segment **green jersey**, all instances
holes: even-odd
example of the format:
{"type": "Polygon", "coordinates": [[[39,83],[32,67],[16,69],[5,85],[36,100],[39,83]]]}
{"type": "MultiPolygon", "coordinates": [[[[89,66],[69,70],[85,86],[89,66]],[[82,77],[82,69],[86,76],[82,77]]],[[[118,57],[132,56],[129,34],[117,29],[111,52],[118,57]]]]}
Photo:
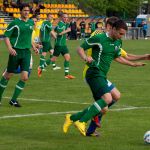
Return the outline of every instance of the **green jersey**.
{"type": "MultiPolygon", "coordinates": [[[[121,54],[120,55],[121,49],[120,51],[121,44],[121,40],[117,40],[115,41],[109,37],[107,33],[102,33],[91,37],[84,42],[81,46],[84,50],[86,50],[90,48],[92,49],[91,54],[92,59],[93,57],[93,62],[89,64],[86,64],[91,68],[97,68],[99,71],[99,73],[95,75],[106,77],[107,74],[109,70],[112,60],[120,56],[121,54]]],[[[94,74],[91,75],[94,76],[94,74]]]]}
{"type": "Polygon", "coordinates": [[[40,34],[41,42],[50,42],[50,38],[51,40],[50,36],[51,38],[50,33],[52,30],[52,25],[50,21],[47,20],[43,22],[40,30],[40,34]]]}
{"type": "MultiPolygon", "coordinates": [[[[55,46],[66,46],[66,38],[67,34],[62,34],[64,35],[57,35],[57,37],[55,41],[55,46]]],[[[57,26],[56,25],[55,31],[57,34],[62,33],[60,32],[67,30],[65,29],[69,28],[69,24],[65,23],[61,21],[60,21],[57,26]]]]}
{"type": "Polygon", "coordinates": [[[10,39],[10,44],[11,42],[12,47],[19,49],[30,49],[31,47],[31,42],[32,32],[34,27],[34,23],[33,20],[29,19],[26,21],[24,21],[19,18],[20,19],[16,19],[10,23],[5,32],[4,35],[10,39]]]}
{"type": "Polygon", "coordinates": [[[91,22],[90,24],[91,32],[94,32],[96,29],[96,23],[95,22],[91,22]]]}

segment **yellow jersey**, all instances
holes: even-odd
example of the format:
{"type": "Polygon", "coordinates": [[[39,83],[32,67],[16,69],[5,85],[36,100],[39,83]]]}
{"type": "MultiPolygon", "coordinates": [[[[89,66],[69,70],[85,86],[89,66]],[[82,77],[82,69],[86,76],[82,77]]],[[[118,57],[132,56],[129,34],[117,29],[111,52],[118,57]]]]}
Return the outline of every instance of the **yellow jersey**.
{"type": "Polygon", "coordinates": [[[43,21],[44,20],[39,20],[41,21],[37,21],[34,29],[33,35],[32,39],[33,38],[36,43],[40,42],[40,31],[43,21]]]}

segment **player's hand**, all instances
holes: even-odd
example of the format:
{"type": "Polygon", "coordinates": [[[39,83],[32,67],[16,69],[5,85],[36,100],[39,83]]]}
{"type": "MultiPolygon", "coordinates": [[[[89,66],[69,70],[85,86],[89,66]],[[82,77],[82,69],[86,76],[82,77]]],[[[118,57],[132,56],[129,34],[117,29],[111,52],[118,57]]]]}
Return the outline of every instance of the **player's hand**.
{"type": "Polygon", "coordinates": [[[39,53],[39,49],[33,44],[32,46],[35,53],[38,54],[39,53]]]}
{"type": "Polygon", "coordinates": [[[15,50],[15,48],[14,50],[11,46],[9,49],[8,47],[8,50],[10,54],[10,55],[15,56],[17,55],[17,52],[15,50]]]}
{"type": "Polygon", "coordinates": [[[146,64],[147,63],[140,62],[136,62],[135,64],[134,62],[134,67],[136,67],[145,66],[146,64]]]}
{"type": "Polygon", "coordinates": [[[150,54],[145,54],[145,60],[150,60],[150,54]]]}
{"type": "Polygon", "coordinates": [[[85,60],[87,63],[92,63],[93,59],[91,56],[87,56],[85,60]]]}

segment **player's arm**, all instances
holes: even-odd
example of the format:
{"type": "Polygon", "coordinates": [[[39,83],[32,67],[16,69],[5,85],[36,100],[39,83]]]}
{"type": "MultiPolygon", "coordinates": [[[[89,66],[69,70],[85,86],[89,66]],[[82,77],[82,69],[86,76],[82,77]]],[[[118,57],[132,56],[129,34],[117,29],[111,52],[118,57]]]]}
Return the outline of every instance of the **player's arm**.
{"type": "Polygon", "coordinates": [[[131,61],[138,60],[150,60],[150,54],[138,55],[131,54],[127,54],[127,56],[125,58],[128,60],[133,60],[131,61]]]}
{"type": "Polygon", "coordinates": [[[61,35],[62,35],[67,33],[71,31],[71,28],[70,27],[60,33],[58,34],[61,35]]]}
{"type": "Polygon", "coordinates": [[[39,49],[42,48],[41,45],[37,44],[36,43],[32,41],[32,46],[33,50],[37,55],[39,53],[39,49]]]}
{"type": "Polygon", "coordinates": [[[85,52],[87,49],[91,48],[99,42],[99,38],[97,34],[96,36],[91,37],[88,39],[84,41],[84,42],[81,46],[77,48],[77,52],[81,58],[82,59],[87,62],[90,63],[94,60],[93,59],[91,56],[87,56],[85,52]]]}
{"type": "Polygon", "coordinates": [[[10,44],[10,39],[7,37],[5,37],[4,40],[8,50],[10,54],[11,55],[16,56],[17,54],[15,50],[14,48],[13,50],[11,43],[10,44]]]}
{"type": "Polygon", "coordinates": [[[55,40],[57,37],[57,35],[55,31],[53,29],[50,33],[55,40]]]}
{"type": "Polygon", "coordinates": [[[10,23],[7,28],[4,34],[5,38],[4,39],[5,43],[10,54],[11,55],[16,56],[17,54],[15,50],[13,49],[11,44],[10,39],[11,36],[14,31],[14,30],[16,27],[15,21],[14,21],[10,23]]]}
{"type": "Polygon", "coordinates": [[[141,62],[133,62],[126,59],[121,56],[119,57],[118,57],[114,60],[122,64],[134,67],[142,66],[147,65],[145,63],[141,62]]]}
{"type": "Polygon", "coordinates": [[[90,63],[94,60],[93,59],[91,56],[87,56],[84,49],[82,47],[78,47],[77,50],[77,52],[81,58],[82,59],[86,62],[90,63]]]}
{"type": "Polygon", "coordinates": [[[138,55],[133,54],[129,54],[124,50],[121,48],[121,56],[128,60],[132,61],[139,60],[150,60],[150,54],[138,55]]]}

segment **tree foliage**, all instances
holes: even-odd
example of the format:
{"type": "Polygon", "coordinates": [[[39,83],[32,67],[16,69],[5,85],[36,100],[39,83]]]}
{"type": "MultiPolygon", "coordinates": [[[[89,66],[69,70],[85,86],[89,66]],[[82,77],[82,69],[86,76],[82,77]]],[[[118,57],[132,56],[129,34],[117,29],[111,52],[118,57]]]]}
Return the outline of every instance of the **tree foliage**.
{"type": "Polygon", "coordinates": [[[84,9],[86,9],[84,10],[93,13],[91,14],[100,15],[105,15],[109,14],[110,11],[113,16],[114,14],[114,13],[119,15],[126,14],[126,15],[131,17],[135,17],[138,13],[139,8],[143,1],[144,0],[85,0],[87,1],[83,0],[78,0],[79,5],[84,9]],[[83,6],[85,7],[82,7],[83,6]]]}

